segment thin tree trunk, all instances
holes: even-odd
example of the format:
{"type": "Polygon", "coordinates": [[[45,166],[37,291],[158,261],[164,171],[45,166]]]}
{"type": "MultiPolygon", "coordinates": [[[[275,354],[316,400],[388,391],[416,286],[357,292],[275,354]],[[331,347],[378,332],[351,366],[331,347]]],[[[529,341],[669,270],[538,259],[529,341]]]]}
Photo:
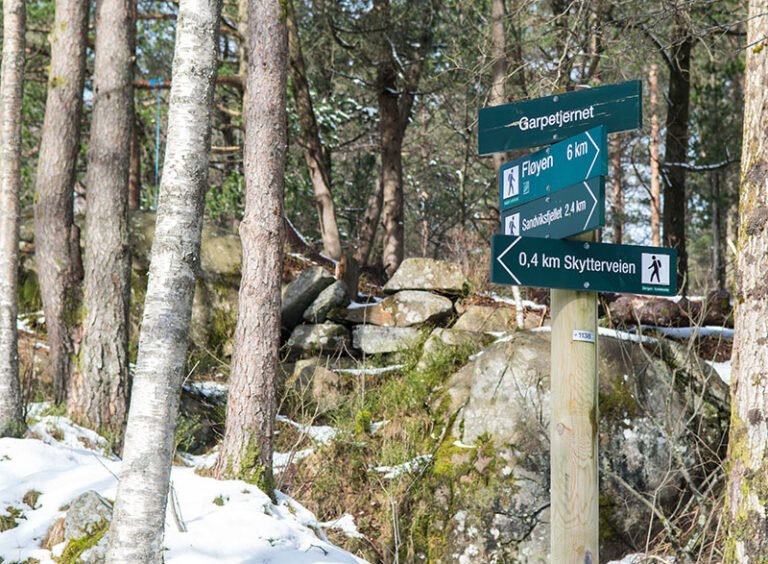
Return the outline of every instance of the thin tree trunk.
{"type": "Polygon", "coordinates": [[[2,65],[0,81],[0,436],[20,436],[24,429],[19,377],[17,326],[18,303],[17,298],[19,249],[19,231],[21,176],[21,122],[25,57],[25,6],[23,0],[5,0],[3,7],[3,32],[2,65]]]}
{"type": "Polygon", "coordinates": [[[623,223],[624,207],[622,186],[623,182],[623,175],[621,163],[622,142],[620,136],[616,135],[612,141],[613,147],[612,169],[613,177],[613,192],[612,213],[613,233],[612,242],[616,244],[621,244],[623,237],[623,223]]]}
{"type": "MultiPolygon", "coordinates": [[[[492,14],[491,25],[491,33],[492,81],[489,101],[491,106],[504,104],[506,100],[506,89],[505,89],[507,66],[505,33],[504,28],[504,21],[506,16],[504,0],[492,0],[491,7],[492,14]]],[[[493,159],[494,167],[498,177],[499,170],[506,160],[506,153],[493,153],[493,159]]]]}
{"type": "Polygon", "coordinates": [[[724,243],[725,236],[724,231],[725,215],[721,195],[721,171],[713,171],[710,175],[710,180],[712,192],[710,205],[712,220],[712,271],[711,276],[712,288],[716,290],[725,290],[725,259],[726,249],[724,243]]]}
{"type": "Polygon", "coordinates": [[[367,203],[365,212],[359,237],[359,242],[354,254],[354,259],[361,268],[368,264],[369,260],[382,210],[383,186],[380,177],[374,185],[374,189],[370,195],[367,203]]]}
{"type": "MultiPolygon", "coordinates": [[[[768,332],[768,300],[766,296],[766,274],[768,266],[768,178],[765,173],[768,168],[768,156],[764,149],[768,127],[768,59],[762,50],[750,47],[746,52],[744,134],[741,162],[741,188],[739,210],[740,219],[737,273],[738,287],[736,299],[735,333],[732,363],[730,440],[728,451],[728,478],[725,514],[727,526],[725,562],[764,562],[768,549],[768,515],[765,510],[765,500],[768,493],[768,382],[768,347],[766,343],[768,332]]],[[[750,0],[749,7],[747,45],[753,45],[768,36],[768,0],[750,0]]]]}
{"type": "Polygon", "coordinates": [[[94,103],[88,154],[87,190],[88,208],[85,227],[84,280],[82,342],[79,371],[72,377],[68,402],[68,415],[99,431],[121,440],[127,408],[128,372],[128,320],[130,297],[130,253],[128,237],[128,189],[132,123],[133,119],[132,56],[132,0],[98,0],[96,4],[95,24],[94,103]]]}
{"type": "Polygon", "coordinates": [[[657,98],[658,94],[658,66],[655,62],[650,68],[649,77],[649,98],[650,124],[651,128],[649,141],[650,163],[650,188],[651,198],[650,205],[652,246],[661,246],[661,214],[659,148],[659,140],[660,136],[657,98]]]}
{"type": "Polygon", "coordinates": [[[678,164],[687,162],[689,134],[690,82],[691,49],[693,41],[688,28],[689,23],[682,19],[677,23],[676,40],[671,48],[671,56],[667,118],[666,122],[663,226],[665,244],[676,249],[678,257],[677,274],[679,292],[685,293],[687,284],[686,215],[686,169],[678,164]]]}
{"type": "Polygon", "coordinates": [[[51,59],[46,106],[38,163],[36,182],[35,225],[35,253],[50,349],[50,372],[53,380],[55,401],[60,402],[64,399],[72,368],[73,332],[78,323],[79,283],[82,277],[78,229],[73,221],[73,190],[79,145],[83,87],[86,67],[86,39],[89,3],[81,0],[56,0],[54,24],[50,33],[51,59]]]}
{"type": "Polygon", "coordinates": [[[288,0],[286,5],[288,9],[287,23],[289,42],[289,56],[292,88],[297,112],[300,131],[299,143],[302,147],[313,187],[324,251],[330,258],[337,260],[341,258],[342,251],[331,187],[331,168],[330,155],[321,142],[316,117],[313,106],[306,74],[306,69],[292,1],[288,0]]]}
{"type": "Polygon", "coordinates": [[[244,159],[246,183],[245,215],[240,230],[243,247],[242,275],[225,433],[215,470],[217,478],[235,477],[258,483],[270,495],[274,487],[272,456],[280,339],[281,278],[283,255],[283,194],[287,138],[286,91],[288,59],[288,36],[281,0],[251,0],[248,11],[248,75],[245,104],[245,138],[244,159]]]}
{"type": "Polygon", "coordinates": [[[141,191],[141,149],[138,136],[138,125],[136,122],[136,117],[134,114],[131,125],[131,134],[130,157],[129,170],[128,193],[128,206],[130,210],[138,210],[140,207],[141,191]]]}
{"type": "Polygon", "coordinates": [[[174,431],[187,353],[192,303],[196,279],[200,266],[200,248],[205,192],[207,188],[213,93],[217,67],[217,40],[222,0],[180,0],[168,120],[167,143],[146,298],[139,342],[139,349],[124,446],[124,453],[106,559],[110,563],[155,563],[163,561],[163,534],[174,442],[174,431]]]}

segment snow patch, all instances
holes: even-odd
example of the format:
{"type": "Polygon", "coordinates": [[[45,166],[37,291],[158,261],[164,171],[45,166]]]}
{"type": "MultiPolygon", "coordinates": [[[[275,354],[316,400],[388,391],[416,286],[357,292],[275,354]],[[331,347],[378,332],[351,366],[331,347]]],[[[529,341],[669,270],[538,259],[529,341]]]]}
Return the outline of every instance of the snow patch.
{"type": "Polygon", "coordinates": [[[228,385],[222,382],[210,381],[204,381],[202,382],[193,382],[184,384],[183,389],[189,393],[202,397],[216,404],[225,404],[228,392],[228,385]]]}
{"type": "Polygon", "coordinates": [[[339,519],[319,523],[323,528],[330,529],[340,530],[348,537],[357,539],[366,538],[358,530],[352,515],[345,513],[339,519]]]}
{"type": "Polygon", "coordinates": [[[338,374],[357,375],[380,375],[401,370],[404,368],[404,364],[397,364],[384,367],[376,368],[348,369],[334,369],[332,370],[338,374]]]}
{"type": "Polygon", "coordinates": [[[731,361],[719,362],[705,360],[705,362],[711,366],[715,370],[722,381],[728,385],[730,385],[731,381],[731,374],[732,366],[731,361]]]}
{"type": "Polygon", "coordinates": [[[406,473],[412,473],[418,470],[432,460],[432,455],[427,454],[418,456],[411,460],[395,466],[383,466],[375,467],[375,471],[384,474],[383,479],[395,479],[406,473]]]}
{"type": "Polygon", "coordinates": [[[328,444],[335,438],[338,433],[338,430],[329,426],[318,426],[306,425],[293,421],[286,417],[279,414],[275,419],[280,422],[285,423],[298,429],[301,433],[306,435],[316,442],[323,445],[328,444]]]}

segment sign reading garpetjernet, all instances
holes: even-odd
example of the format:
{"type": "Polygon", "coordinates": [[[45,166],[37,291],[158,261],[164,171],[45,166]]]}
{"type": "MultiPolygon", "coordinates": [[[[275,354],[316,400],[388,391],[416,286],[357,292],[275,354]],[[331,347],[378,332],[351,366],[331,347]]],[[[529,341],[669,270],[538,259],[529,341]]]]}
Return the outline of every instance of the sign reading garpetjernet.
{"type": "Polygon", "coordinates": [[[622,83],[585,89],[509,104],[484,108],[479,111],[478,138],[478,152],[483,155],[554,143],[566,137],[603,124],[609,134],[638,128],[641,124],[642,106],[641,80],[622,83]]]}
{"type": "Polygon", "coordinates": [[[579,134],[522,158],[503,164],[500,169],[500,205],[503,210],[546,196],[582,181],[607,174],[607,145],[605,128],[601,126],[579,134]]]}
{"type": "Polygon", "coordinates": [[[589,242],[494,235],[492,240],[491,267],[491,282],[502,284],[580,290],[659,295],[674,295],[676,288],[676,276],[674,270],[676,263],[676,250],[669,248],[608,244],[589,242]]]}

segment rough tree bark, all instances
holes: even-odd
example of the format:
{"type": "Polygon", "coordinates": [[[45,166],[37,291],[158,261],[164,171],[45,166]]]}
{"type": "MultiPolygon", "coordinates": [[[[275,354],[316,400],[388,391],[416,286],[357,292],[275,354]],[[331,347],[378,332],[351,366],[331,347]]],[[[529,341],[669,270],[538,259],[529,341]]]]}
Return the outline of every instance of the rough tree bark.
{"type": "Polygon", "coordinates": [[[688,260],[686,246],[686,169],[675,164],[686,163],[688,159],[690,91],[691,87],[690,76],[691,54],[693,40],[686,15],[681,13],[678,18],[668,60],[670,73],[668,95],[668,107],[666,123],[664,170],[664,194],[663,227],[665,245],[676,248],[678,257],[677,274],[679,292],[685,294],[687,282],[688,260]]]}
{"type": "Polygon", "coordinates": [[[130,297],[130,253],[128,237],[128,187],[133,115],[132,58],[132,0],[97,0],[95,22],[94,102],[87,159],[88,167],[86,179],[88,210],[84,232],[85,241],[82,343],[79,358],[79,369],[71,378],[68,401],[68,412],[71,417],[117,439],[121,439],[127,409],[128,373],[128,320],[130,297]]]}
{"type": "Polygon", "coordinates": [[[0,436],[20,436],[24,429],[19,377],[17,326],[18,303],[17,298],[19,247],[19,228],[21,176],[21,122],[25,52],[25,9],[24,0],[5,0],[3,7],[3,31],[2,68],[0,80],[0,436]]]}
{"type": "Polygon", "coordinates": [[[340,259],[342,254],[341,243],[331,188],[331,164],[329,151],[322,144],[310,93],[293,4],[291,1],[286,1],[288,12],[287,23],[289,43],[289,56],[292,92],[294,96],[300,130],[299,144],[303,149],[313,188],[325,254],[335,260],[340,259]]]}
{"type": "Polygon", "coordinates": [[[200,247],[205,191],[207,187],[213,93],[217,67],[217,40],[222,0],[180,0],[168,120],[167,144],[146,298],[139,342],[139,350],[124,445],[123,459],[106,559],[110,563],[155,563],[163,561],[163,534],[169,481],[174,445],[174,431],[187,353],[191,310],[197,273],[200,267],[200,247]]]}
{"type": "Polygon", "coordinates": [[[731,420],[727,467],[729,468],[725,514],[728,526],[725,545],[727,562],[764,562],[768,549],[768,515],[765,509],[765,501],[768,496],[768,347],[766,343],[768,332],[768,291],[766,287],[766,273],[768,269],[768,89],[768,54],[761,44],[768,33],[768,0],[750,0],[749,7],[747,45],[757,45],[746,50],[744,135],[741,159],[741,187],[739,207],[740,222],[738,242],[736,314],[731,389],[731,420]]]}
{"type": "Polygon", "coordinates": [[[217,478],[235,477],[258,483],[269,494],[274,488],[272,468],[273,432],[276,409],[276,382],[279,369],[281,278],[283,255],[283,193],[287,138],[286,89],[288,66],[288,34],[281,0],[251,0],[248,11],[248,75],[245,104],[245,136],[244,159],[246,186],[245,214],[240,229],[243,251],[242,274],[232,367],[225,433],[215,469],[217,478]]]}
{"type": "Polygon", "coordinates": [[[615,244],[621,244],[623,237],[623,221],[624,211],[623,192],[622,188],[623,182],[623,175],[621,161],[622,144],[620,135],[615,135],[612,141],[612,149],[613,153],[612,160],[612,177],[613,188],[612,211],[612,228],[613,226],[612,241],[615,244]]]}
{"type": "Polygon", "coordinates": [[[73,189],[75,178],[75,169],[79,146],[82,99],[86,65],[86,41],[89,3],[81,0],[56,0],[54,24],[50,31],[51,58],[46,107],[39,153],[36,181],[36,200],[34,212],[35,253],[50,349],[50,372],[52,377],[56,403],[64,400],[72,367],[73,341],[74,328],[78,325],[77,308],[79,303],[78,288],[82,273],[79,243],[79,231],[73,220],[73,189]]]}
{"type": "Polygon", "coordinates": [[[649,69],[649,92],[650,134],[649,144],[650,162],[650,202],[652,246],[661,246],[661,214],[659,148],[659,124],[657,99],[658,91],[658,65],[654,62],[649,69]]]}

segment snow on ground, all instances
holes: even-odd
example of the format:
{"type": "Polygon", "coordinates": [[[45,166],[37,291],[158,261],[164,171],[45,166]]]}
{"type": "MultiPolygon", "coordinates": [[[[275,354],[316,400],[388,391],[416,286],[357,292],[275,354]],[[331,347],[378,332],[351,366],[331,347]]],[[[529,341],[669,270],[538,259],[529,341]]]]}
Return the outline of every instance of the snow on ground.
{"type": "Polygon", "coordinates": [[[358,530],[352,515],[345,513],[338,519],[320,523],[323,528],[341,530],[348,538],[366,538],[358,530]]]}
{"type": "MultiPolygon", "coordinates": [[[[484,294],[486,295],[496,302],[503,303],[510,305],[516,305],[516,300],[512,298],[501,296],[493,292],[489,294],[484,294]]],[[[522,304],[525,308],[533,310],[543,311],[547,309],[547,306],[543,304],[539,304],[530,300],[522,300],[522,304]]]]}
{"type": "MultiPolygon", "coordinates": [[[[188,533],[178,532],[168,517],[164,542],[166,563],[193,564],[279,562],[295,564],[326,563],[358,563],[363,561],[329,543],[314,515],[289,497],[278,493],[276,505],[255,486],[241,481],[220,481],[198,475],[193,467],[174,466],[171,477],[188,533]]],[[[9,506],[22,509],[25,518],[17,520],[18,526],[0,534],[0,560],[17,561],[35,558],[42,563],[54,564],[51,552],[40,548],[41,541],[52,524],[66,513],[60,509],[87,490],[95,490],[108,499],[114,499],[121,461],[102,455],[104,439],[62,417],[38,416],[30,431],[42,438],[0,439],[0,512],[9,506]],[[31,489],[41,493],[33,509],[21,501],[31,489]]],[[[210,457],[187,457],[209,465],[210,457]]],[[[42,410],[38,405],[33,411],[39,415],[42,410]]]]}
{"type": "Polygon", "coordinates": [[[294,427],[311,438],[311,439],[320,444],[328,444],[334,439],[338,432],[337,429],[330,426],[319,426],[305,425],[294,421],[282,415],[277,415],[276,420],[279,422],[285,423],[294,427]]]}
{"type": "Polygon", "coordinates": [[[707,360],[706,362],[715,370],[723,382],[730,385],[731,379],[731,361],[719,362],[711,361],[707,360]]]}
{"type": "Polygon", "coordinates": [[[380,375],[404,369],[404,364],[396,364],[388,366],[377,368],[346,369],[333,369],[333,371],[339,374],[356,375],[380,375]]]}
{"type": "Polygon", "coordinates": [[[395,466],[383,466],[375,467],[375,470],[380,473],[384,474],[383,479],[394,479],[406,473],[412,473],[419,470],[424,465],[428,463],[432,460],[432,455],[427,454],[418,456],[411,460],[395,466]]]}

